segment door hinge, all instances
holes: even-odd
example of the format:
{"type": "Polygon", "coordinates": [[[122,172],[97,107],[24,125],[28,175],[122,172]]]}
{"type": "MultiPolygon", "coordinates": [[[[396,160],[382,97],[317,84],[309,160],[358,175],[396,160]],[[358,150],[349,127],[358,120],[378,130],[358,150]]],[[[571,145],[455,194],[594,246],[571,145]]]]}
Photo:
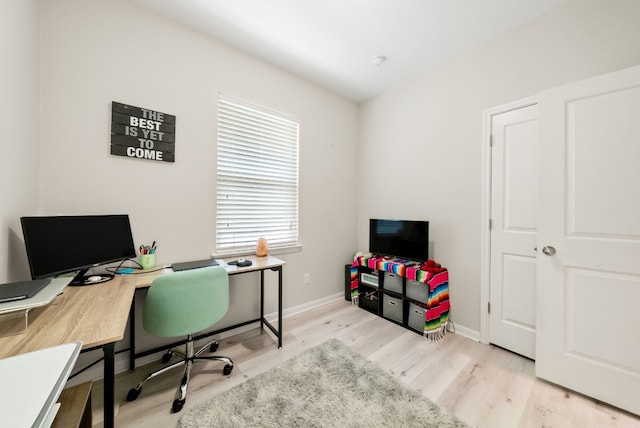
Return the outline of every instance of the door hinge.
{"type": "Polygon", "coordinates": [[[492,228],[492,220],[493,219],[489,218],[488,223],[489,230],[493,229],[492,228]]]}
{"type": "Polygon", "coordinates": [[[489,146],[492,147],[493,147],[494,144],[494,140],[493,135],[490,135],[489,142],[489,146]]]}
{"type": "Polygon", "coordinates": [[[488,302],[487,305],[487,310],[490,315],[491,309],[490,302],[488,302]]]}

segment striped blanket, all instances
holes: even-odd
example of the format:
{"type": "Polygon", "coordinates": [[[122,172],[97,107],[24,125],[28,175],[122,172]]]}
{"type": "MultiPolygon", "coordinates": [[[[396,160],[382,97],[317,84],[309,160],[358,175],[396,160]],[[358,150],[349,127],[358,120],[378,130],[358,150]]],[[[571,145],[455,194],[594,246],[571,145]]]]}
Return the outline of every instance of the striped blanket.
{"type": "Polygon", "coordinates": [[[352,304],[358,304],[358,298],[359,294],[358,267],[362,266],[379,271],[386,271],[411,280],[427,284],[429,288],[428,299],[424,303],[426,308],[425,313],[424,337],[430,341],[438,341],[446,335],[450,307],[448,285],[448,270],[439,266],[431,260],[419,265],[414,265],[406,260],[390,260],[383,257],[359,255],[355,257],[350,270],[352,304]]]}

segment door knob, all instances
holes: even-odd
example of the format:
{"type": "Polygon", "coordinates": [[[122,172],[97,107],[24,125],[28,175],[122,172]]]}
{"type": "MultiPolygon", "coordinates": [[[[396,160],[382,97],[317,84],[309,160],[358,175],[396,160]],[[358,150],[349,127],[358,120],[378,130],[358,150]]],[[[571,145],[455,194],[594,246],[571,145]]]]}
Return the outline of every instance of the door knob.
{"type": "Polygon", "coordinates": [[[552,256],[555,255],[556,251],[556,249],[552,246],[544,246],[542,250],[543,253],[548,256],[552,256]]]}

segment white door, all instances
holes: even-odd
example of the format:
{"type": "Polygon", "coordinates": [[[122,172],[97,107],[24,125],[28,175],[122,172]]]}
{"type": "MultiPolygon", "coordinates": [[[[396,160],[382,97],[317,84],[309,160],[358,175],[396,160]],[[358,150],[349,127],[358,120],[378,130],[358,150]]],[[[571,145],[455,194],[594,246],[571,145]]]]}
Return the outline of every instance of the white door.
{"type": "Polygon", "coordinates": [[[536,241],[537,237],[536,217],[538,166],[538,146],[537,105],[531,105],[493,116],[491,123],[491,184],[490,283],[489,342],[533,359],[535,352],[536,241]]]}
{"type": "Polygon", "coordinates": [[[640,413],[640,66],[545,91],[539,94],[540,176],[538,222],[538,255],[536,374],[540,377],[634,413],[640,413]]]}

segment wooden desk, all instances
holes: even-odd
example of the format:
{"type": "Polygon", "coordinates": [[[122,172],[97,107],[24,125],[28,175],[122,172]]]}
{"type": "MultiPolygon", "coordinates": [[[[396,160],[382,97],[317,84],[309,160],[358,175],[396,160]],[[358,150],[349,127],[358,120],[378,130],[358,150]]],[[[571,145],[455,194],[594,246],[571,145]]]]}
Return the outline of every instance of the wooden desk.
{"type": "MultiPolygon", "coordinates": [[[[82,352],[102,348],[104,353],[104,428],[114,427],[115,391],[115,342],[123,340],[128,318],[130,318],[131,333],[130,366],[135,369],[135,357],[147,355],[158,350],[146,351],[140,354],[135,354],[135,316],[133,300],[136,289],[148,288],[154,278],[164,273],[160,271],[145,274],[116,276],[113,280],[89,286],[66,287],[62,295],[58,296],[48,305],[32,309],[29,313],[29,324],[26,332],[12,336],[0,338],[0,359],[75,341],[83,342],[82,352]]],[[[253,266],[247,267],[225,266],[230,275],[259,271],[261,279],[261,312],[259,318],[222,330],[223,331],[257,321],[261,321],[261,329],[265,324],[278,338],[278,347],[282,348],[282,267],[286,262],[273,257],[255,257],[245,257],[253,262],[253,266]],[[264,317],[264,270],[278,271],[278,329],[274,328],[264,317]]],[[[219,333],[221,330],[206,335],[219,333]]]]}
{"type": "Polygon", "coordinates": [[[130,308],[132,303],[136,285],[132,278],[123,276],[104,283],[81,287],[66,287],[61,295],[54,299],[49,305],[32,309],[29,313],[29,324],[26,332],[13,336],[0,338],[0,359],[79,340],[83,343],[82,350],[86,351],[102,348],[104,353],[104,427],[113,427],[115,398],[114,388],[115,374],[114,354],[115,342],[123,339],[130,308]]]}
{"type": "MultiPolygon", "coordinates": [[[[233,275],[260,271],[260,314],[259,318],[252,319],[221,329],[205,333],[193,337],[197,340],[259,321],[261,330],[265,326],[275,334],[278,339],[278,349],[282,348],[282,290],[283,286],[282,275],[282,267],[287,263],[282,260],[271,256],[262,257],[252,256],[245,256],[245,260],[252,260],[252,265],[247,267],[241,267],[226,264],[234,259],[228,259],[218,260],[221,266],[225,267],[229,275],[233,275]],[[264,271],[269,270],[278,272],[278,328],[276,329],[264,316],[264,271]]],[[[164,349],[168,349],[185,343],[185,340],[173,343],[138,353],[135,350],[135,304],[132,303],[129,316],[130,328],[130,371],[135,370],[135,359],[141,357],[152,354],[164,349]]],[[[133,275],[135,283],[136,290],[144,289],[149,287],[155,278],[166,273],[172,272],[171,268],[157,271],[146,274],[139,274],[133,275]]]]}

